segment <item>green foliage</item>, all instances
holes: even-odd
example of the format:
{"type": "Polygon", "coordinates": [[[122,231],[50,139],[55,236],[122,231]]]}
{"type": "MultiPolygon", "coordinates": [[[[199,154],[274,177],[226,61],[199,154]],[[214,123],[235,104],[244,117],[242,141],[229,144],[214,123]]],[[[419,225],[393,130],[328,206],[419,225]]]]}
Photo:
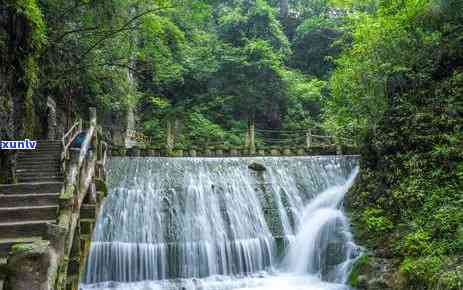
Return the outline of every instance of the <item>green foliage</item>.
{"type": "Polygon", "coordinates": [[[383,214],[383,210],[379,209],[371,208],[367,208],[363,213],[363,219],[369,231],[373,232],[374,233],[380,233],[390,231],[393,227],[393,225],[391,221],[383,214]]]}
{"type": "Polygon", "coordinates": [[[417,231],[412,233],[411,233],[404,237],[403,247],[401,247],[401,251],[404,256],[416,256],[427,255],[432,251],[431,237],[429,233],[421,229],[417,231]]]}
{"type": "Polygon", "coordinates": [[[156,15],[150,15],[145,17],[139,37],[143,38],[143,44],[137,55],[139,61],[146,62],[153,76],[154,83],[158,84],[164,82],[175,81],[181,79],[183,72],[182,61],[185,48],[185,36],[178,26],[168,18],[156,15]]]}
{"type": "Polygon", "coordinates": [[[274,49],[278,50],[282,53],[288,53],[289,47],[289,43],[287,38],[283,32],[280,24],[277,19],[276,10],[269,5],[266,0],[257,0],[242,3],[221,9],[219,19],[219,30],[224,40],[238,47],[244,46],[248,40],[263,39],[267,40],[274,49]]]}
{"type": "Polygon", "coordinates": [[[316,76],[320,78],[327,79],[331,73],[334,67],[334,59],[341,53],[341,47],[336,44],[341,38],[343,34],[342,23],[344,18],[340,17],[334,17],[323,14],[319,14],[306,19],[296,27],[292,43],[292,49],[293,53],[289,60],[290,66],[312,75],[316,76]]]}
{"type": "Polygon", "coordinates": [[[463,6],[460,1],[434,1],[408,0],[381,2],[375,13],[355,12],[349,18],[350,36],[344,46],[344,50],[337,62],[337,67],[329,82],[331,93],[325,100],[323,108],[325,126],[341,136],[354,135],[362,148],[362,164],[361,175],[349,202],[349,207],[354,211],[352,219],[359,235],[369,248],[402,262],[400,269],[406,276],[405,289],[459,289],[461,282],[458,258],[462,255],[462,191],[461,166],[463,153],[461,128],[463,107],[461,101],[463,85],[462,70],[459,59],[463,52],[461,44],[463,6]],[[383,231],[378,235],[377,228],[383,231]],[[357,208],[367,208],[362,211],[357,208]]]}
{"type": "Polygon", "coordinates": [[[315,30],[323,28],[335,28],[338,23],[336,23],[335,19],[326,17],[316,16],[307,19],[298,26],[296,30],[296,39],[300,40],[301,39],[308,33],[312,32],[315,30]]]}
{"type": "Polygon", "coordinates": [[[319,120],[320,114],[320,103],[322,99],[322,90],[326,87],[326,82],[316,79],[310,78],[303,74],[296,71],[288,70],[281,70],[280,73],[285,83],[287,98],[287,114],[283,122],[283,128],[290,130],[308,128],[313,128],[319,120]]]}
{"type": "MultiPolygon", "coordinates": [[[[415,283],[420,290],[440,286],[446,289],[461,289],[461,270],[454,258],[463,256],[462,198],[463,178],[463,84],[462,57],[463,1],[393,0],[389,1],[361,0],[290,0],[289,16],[278,15],[278,0],[241,1],[175,0],[122,0],[82,1],[77,7],[72,0],[8,0],[6,6],[22,19],[32,34],[13,56],[7,55],[10,38],[0,29],[0,47],[5,59],[15,59],[14,66],[20,68],[15,76],[21,83],[16,93],[23,96],[29,133],[33,128],[37,104],[43,103],[48,95],[63,97],[62,104],[74,103],[68,110],[79,115],[90,105],[97,105],[105,123],[112,126],[115,119],[125,119],[126,111],[135,110],[138,127],[153,139],[157,148],[166,143],[166,122],[176,120],[173,130],[177,150],[205,143],[219,148],[243,144],[248,120],[254,120],[260,129],[304,129],[315,126],[322,121],[325,129],[342,138],[354,138],[363,153],[361,175],[349,202],[355,227],[367,246],[399,261],[410,285],[415,283]]],[[[258,135],[257,146],[266,146],[264,142],[258,135]]],[[[361,258],[358,263],[366,263],[367,258],[361,258]]],[[[357,275],[354,267],[352,285],[357,275]]]]}
{"type": "Polygon", "coordinates": [[[463,285],[463,268],[458,261],[448,257],[426,256],[428,257],[416,258],[405,258],[400,267],[401,271],[406,274],[412,286],[412,289],[440,289],[459,290],[463,285]],[[448,271],[448,268],[452,268],[456,269],[448,271]]]}
{"type": "Polygon", "coordinates": [[[327,100],[326,107],[327,122],[332,129],[338,131],[345,127],[351,127],[354,133],[359,133],[376,126],[378,120],[377,116],[384,113],[387,107],[387,97],[391,79],[397,79],[397,85],[403,85],[407,75],[416,67],[422,67],[428,65],[423,59],[423,54],[430,52],[436,48],[439,33],[426,31],[420,28],[421,19],[427,11],[427,1],[406,1],[404,9],[381,8],[376,15],[358,13],[351,17],[351,24],[353,44],[346,43],[346,48],[341,56],[337,61],[338,67],[331,80],[332,98],[327,100]]]}
{"type": "Polygon", "coordinates": [[[38,5],[37,0],[7,0],[6,5],[14,8],[18,14],[24,15],[28,20],[31,27],[31,31],[32,35],[30,44],[33,49],[39,52],[45,44],[47,39],[46,34],[46,25],[41,11],[38,5]]]}
{"type": "Polygon", "coordinates": [[[408,275],[408,277],[412,285],[414,285],[415,289],[419,289],[419,287],[436,287],[440,275],[444,268],[444,262],[441,257],[431,256],[420,258],[413,258],[409,257],[405,258],[400,267],[401,271],[408,275]]]}

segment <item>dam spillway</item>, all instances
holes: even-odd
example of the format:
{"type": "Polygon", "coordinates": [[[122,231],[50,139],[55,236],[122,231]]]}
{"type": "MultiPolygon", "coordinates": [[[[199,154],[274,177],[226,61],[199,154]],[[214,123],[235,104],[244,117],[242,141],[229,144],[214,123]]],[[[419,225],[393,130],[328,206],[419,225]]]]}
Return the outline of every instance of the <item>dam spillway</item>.
{"type": "Polygon", "coordinates": [[[342,211],[342,201],[357,172],[357,159],[353,156],[322,156],[318,157],[257,157],[235,158],[172,158],[120,157],[112,158],[108,165],[108,181],[109,193],[97,223],[81,289],[132,289],[136,290],[163,289],[202,289],[348,289],[344,284],[352,262],[360,252],[352,240],[347,220],[342,211]],[[261,171],[249,169],[250,163],[263,166],[261,171]]]}

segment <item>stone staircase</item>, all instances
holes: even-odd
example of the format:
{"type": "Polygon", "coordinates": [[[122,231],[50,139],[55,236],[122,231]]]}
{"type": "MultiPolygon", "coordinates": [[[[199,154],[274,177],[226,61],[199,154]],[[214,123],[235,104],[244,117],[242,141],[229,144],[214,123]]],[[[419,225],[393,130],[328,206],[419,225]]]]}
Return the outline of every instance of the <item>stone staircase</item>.
{"type": "Polygon", "coordinates": [[[16,174],[18,180],[17,184],[0,185],[0,258],[7,256],[15,244],[25,244],[34,242],[46,238],[48,223],[56,223],[59,205],[59,197],[63,187],[63,177],[60,166],[61,150],[61,141],[38,141],[37,150],[27,150],[21,151],[18,155],[16,174]]]}
{"type": "Polygon", "coordinates": [[[62,148],[61,141],[51,141],[47,140],[45,141],[38,141],[37,148],[36,150],[27,150],[21,151],[18,155],[16,174],[19,182],[62,182],[61,163],[61,156],[62,148]]]}

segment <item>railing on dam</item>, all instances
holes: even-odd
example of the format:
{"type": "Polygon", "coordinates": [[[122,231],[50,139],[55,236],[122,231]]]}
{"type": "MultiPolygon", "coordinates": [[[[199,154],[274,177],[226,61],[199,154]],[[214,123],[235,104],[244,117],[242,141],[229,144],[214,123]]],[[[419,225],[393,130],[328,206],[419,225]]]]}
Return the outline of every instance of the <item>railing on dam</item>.
{"type": "MultiPolygon", "coordinates": [[[[210,134],[194,135],[189,132],[176,132],[174,124],[168,123],[166,128],[161,137],[154,140],[140,132],[134,130],[122,129],[126,139],[131,140],[131,146],[127,146],[128,142],[116,144],[111,142],[111,152],[113,156],[155,156],[184,157],[228,157],[251,156],[295,156],[316,155],[353,154],[357,153],[352,141],[347,139],[328,135],[318,126],[306,129],[283,130],[279,129],[264,129],[256,128],[254,124],[250,123],[247,128],[223,131],[219,134],[210,134]]],[[[114,131],[114,127],[106,127],[104,131],[108,133],[108,140],[116,140],[109,132],[114,131]]]]}

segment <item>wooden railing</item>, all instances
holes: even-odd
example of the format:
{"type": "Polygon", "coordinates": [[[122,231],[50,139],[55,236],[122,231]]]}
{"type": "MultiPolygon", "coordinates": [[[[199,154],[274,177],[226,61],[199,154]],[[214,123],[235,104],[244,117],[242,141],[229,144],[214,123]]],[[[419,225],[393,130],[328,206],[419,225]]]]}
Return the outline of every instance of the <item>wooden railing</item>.
{"type": "Polygon", "coordinates": [[[68,151],[64,156],[64,163],[65,173],[64,188],[60,197],[60,206],[58,220],[58,227],[62,229],[63,233],[63,241],[62,245],[58,251],[58,264],[55,282],[55,289],[64,289],[66,285],[68,262],[72,247],[75,242],[76,229],[78,228],[80,208],[87,194],[93,186],[97,173],[104,170],[104,164],[106,161],[106,145],[100,146],[97,137],[96,109],[90,107],[90,122],[83,141],[80,148],[70,148],[73,138],[69,137],[82,131],[82,122],[72,127],[63,138],[63,152],[68,151]],[[98,163],[102,164],[102,170],[98,165],[98,163]]]}
{"type": "Polygon", "coordinates": [[[69,159],[69,149],[72,142],[76,137],[78,134],[82,132],[82,120],[78,119],[68,131],[63,135],[62,140],[62,147],[63,147],[61,159],[63,163],[65,159],[69,159]]]}
{"type": "MultiPolygon", "coordinates": [[[[303,155],[328,154],[341,154],[346,147],[346,152],[356,152],[352,140],[344,139],[326,134],[324,129],[319,125],[315,124],[307,129],[271,129],[257,128],[253,122],[249,122],[247,128],[234,128],[227,130],[220,130],[219,133],[209,135],[196,135],[186,130],[177,131],[177,121],[168,119],[165,130],[160,133],[161,138],[150,138],[139,132],[125,128],[119,128],[122,135],[136,142],[130,143],[130,147],[136,149],[127,151],[132,153],[148,156],[196,156],[232,156],[303,155]]],[[[113,152],[116,151],[116,155],[125,155],[127,143],[119,140],[118,144],[113,144],[110,137],[108,141],[113,152]]],[[[109,133],[114,126],[105,126],[109,133]]]]}

